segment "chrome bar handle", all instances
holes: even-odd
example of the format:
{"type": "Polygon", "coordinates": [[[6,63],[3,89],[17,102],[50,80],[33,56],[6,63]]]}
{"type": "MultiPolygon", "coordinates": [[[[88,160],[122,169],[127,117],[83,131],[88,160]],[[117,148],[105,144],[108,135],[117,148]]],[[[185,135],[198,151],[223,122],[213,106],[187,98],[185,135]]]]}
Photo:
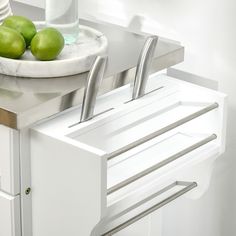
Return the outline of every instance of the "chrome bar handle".
{"type": "Polygon", "coordinates": [[[88,75],[87,84],[85,88],[84,96],[83,100],[81,113],[80,122],[83,122],[93,118],[94,113],[94,109],[96,101],[97,94],[102,80],[104,75],[106,65],[107,61],[107,56],[97,56],[88,75]]]}
{"type": "Polygon", "coordinates": [[[173,201],[184,194],[197,187],[197,183],[195,182],[188,182],[176,181],[175,183],[170,186],[174,186],[178,185],[182,186],[185,186],[185,188],[184,188],[165,199],[151,207],[137,215],[123,223],[120,224],[114,228],[107,232],[101,235],[102,236],[111,236],[121,231],[122,230],[138,221],[148,215],[164,206],[173,201]]]}
{"type": "Polygon", "coordinates": [[[167,126],[148,135],[121,148],[115,151],[108,154],[108,160],[110,160],[116,157],[117,156],[122,154],[130,150],[131,149],[136,147],[146,142],[163,134],[167,132],[196,118],[219,107],[219,104],[217,103],[213,103],[208,106],[202,109],[175,122],[167,126]]]}
{"type": "Polygon", "coordinates": [[[150,71],[150,69],[152,62],[155,50],[157,45],[158,39],[158,37],[156,36],[152,36],[148,37],[140,54],[136,71],[135,79],[134,84],[133,92],[132,96],[132,100],[138,99],[138,98],[143,96],[145,94],[145,90],[150,71]]]}
{"type": "Polygon", "coordinates": [[[177,153],[158,163],[131,177],[115,185],[107,190],[107,195],[109,195],[138,180],[159,169],[189,153],[206,144],[216,139],[217,137],[214,133],[206,138],[184,149],[177,153]]]}

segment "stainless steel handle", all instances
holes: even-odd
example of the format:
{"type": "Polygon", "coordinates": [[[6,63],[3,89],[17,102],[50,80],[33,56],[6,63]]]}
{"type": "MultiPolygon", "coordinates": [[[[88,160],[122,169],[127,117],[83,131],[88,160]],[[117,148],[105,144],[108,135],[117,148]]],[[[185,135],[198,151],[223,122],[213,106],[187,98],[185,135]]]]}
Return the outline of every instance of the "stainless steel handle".
{"type": "Polygon", "coordinates": [[[160,208],[173,201],[184,194],[188,192],[194,188],[197,187],[197,183],[195,182],[188,182],[176,181],[176,182],[166,187],[164,190],[160,191],[149,198],[151,198],[151,199],[172,188],[177,185],[184,186],[186,187],[184,188],[172,195],[160,202],[151,207],[137,215],[123,223],[119,225],[107,232],[101,235],[102,236],[111,236],[134,223],[148,215],[160,208]]]}
{"type": "Polygon", "coordinates": [[[140,139],[115,151],[108,154],[108,160],[110,160],[117,156],[130,150],[131,149],[136,147],[158,136],[162,135],[162,134],[171,130],[200,116],[219,107],[218,103],[214,103],[196,112],[177,121],[167,126],[148,135],[140,139]]]}
{"type": "Polygon", "coordinates": [[[150,72],[150,68],[152,63],[153,58],[156,47],[157,46],[158,38],[157,36],[149,36],[146,41],[139,57],[135,78],[133,91],[132,98],[133,100],[138,98],[144,95],[148,77],[150,72]]]}
{"type": "Polygon", "coordinates": [[[93,117],[97,94],[102,80],[104,75],[107,60],[107,56],[98,56],[95,60],[91,69],[88,76],[87,84],[85,89],[83,101],[82,106],[80,121],[81,122],[87,121],[93,117]]]}
{"type": "Polygon", "coordinates": [[[146,169],[143,171],[131,177],[108,189],[107,192],[108,195],[113,193],[134,182],[140,179],[168,164],[191,152],[196,149],[216,139],[217,137],[214,133],[206,138],[188,147],[173,155],[151,167],[146,169]]]}

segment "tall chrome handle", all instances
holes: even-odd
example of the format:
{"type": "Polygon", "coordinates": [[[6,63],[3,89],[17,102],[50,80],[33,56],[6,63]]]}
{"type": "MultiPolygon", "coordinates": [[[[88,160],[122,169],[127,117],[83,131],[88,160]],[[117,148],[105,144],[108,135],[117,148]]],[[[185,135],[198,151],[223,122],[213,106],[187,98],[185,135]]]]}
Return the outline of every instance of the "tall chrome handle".
{"type": "MultiPolygon", "coordinates": [[[[125,228],[136,222],[155,211],[160,208],[173,201],[184,194],[188,192],[194,188],[197,187],[197,183],[195,182],[187,182],[177,181],[173,184],[164,189],[168,190],[171,188],[172,188],[177,185],[183,186],[187,186],[184,188],[172,195],[160,202],[151,207],[137,215],[123,223],[122,223],[109,231],[101,235],[102,236],[111,236],[125,228]]],[[[160,194],[156,193],[158,194],[154,194],[152,198],[160,194]]],[[[160,191],[161,194],[164,191],[160,191]]]]}
{"type": "Polygon", "coordinates": [[[138,62],[135,78],[133,91],[132,98],[133,100],[138,98],[144,95],[148,77],[149,75],[150,69],[152,62],[156,46],[157,46],[158,38],[157,36],[152,36],[148,37],[141,52],[138,62]]]}
{"type": "Polygon", "coordinates": [[[204,145],[218,138],[217,137],[214,133],[206,138],[184,149],[162,161],[146,169],[119,183],[115,185],[107,190],[107,195],[111,194],[136,181],[159,169],[168,164],[178,159],[187,154],[204,145]]]}
{"type": "Polygon", "coordinates": [[[104,75],[106,65],[107,61],[107,56],[98,56],[93,64],[88,76],[87,85],[85,89],[83,101],[82,106],[80,121],[81,122],[87,121],[93,117],[97,94],[102,80],[104,75]]]}

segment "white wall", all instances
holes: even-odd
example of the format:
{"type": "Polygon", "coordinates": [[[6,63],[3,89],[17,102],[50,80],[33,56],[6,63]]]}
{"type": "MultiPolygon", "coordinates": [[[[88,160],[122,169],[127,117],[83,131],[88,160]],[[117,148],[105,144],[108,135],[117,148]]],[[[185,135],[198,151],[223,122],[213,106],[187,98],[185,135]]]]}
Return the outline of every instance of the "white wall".
{"type": "MultiPolygon", "coordinates": [[[[10,0],[11,8],[12,8],[13,14],[18,15],[26,16],[30,18],[31,20],[40,21],[44,20],[45,18],[44,10],[40,8],[37,8],[32,6],[19,3],[19,1],[14,1],[10,0]]],[[[38,3],[38,0],[35,2],[38,3]]],[[[29,2],[27,1],[26,1],[24,2],[29,2]]],[[[33,0],[32,2],[34,2],[33,0]]]]}
{"type": "Polygon", "coordinates": [[[221,42],[225,39],[225,35],[223,34],[225,25],[224,18],[225,1],[217,0],[197,0],[139,0],[115,0],[111,1],[107,0],[98,0],[99,3],[97,16],[100,18],[106,19],[108,14],[110,21],[116,22],[118,24],[128,25],[134,16],[142,16],[143,26],[142,30],[147,31],[178,40],[186,47],[186,59],[181,68],[189,72],[218,80],[219,80],[219,72],[221,71],[218,65],[220,62],[220,52],[216,49],[221,46],[221,42]]]}
{"type": "MultiPolygon", "coordinates": [[[[79,0],[79,11],[81,16],[86,17],[95,17],[101,20],[108,21],[118,24],[127,26],[131,24],[130,28],[138,26],[133,21],[141,21],[137,24],[143,24],[141,30],[154,33],[163,36],[178,40],[186,47],[186,59],[184,63],[178,67],[192,73],[217,80],[221,79],[220,78],[221,69],[218,64],[221,64],[221,51],[215,49],[222,47],[221,43],[225,38],[225,14],[227,6],[226,1],[218,0],[167,0],[83,0],[79,0]]],[[[45,6],[45,0],[16,0],[22,2],[41,7],[45,6]]]]}
{"type": "MultiPolygon", "coordinates": [[[[193,201],[184,199],[180,199],[177,204],[173,204],[167,207],[164,214],[164,232],[163,236],[236,236],[236,161],[234,157],[236,154],[236,127],[235,123],[236,119],[236,17],[235,13],[236,5],[236,0],[199,0],[197,1],[191,0],[98,0],[80,0],[80,13],[85,17],[95,17],[102,20],[128,26],[136,30],[142,25],[141,30],[151,32],[179,40],[186,46],[186,55],[185,62],[178,67],[185,71],[218,81],[220,90],[229,94],[229,125],[228,132],[227,149],[223,158],[219,158],[215,166],[210,188],[206,194],[198,201],[193,201]]],[[[43,18],[43,12],[38,10],[38,14],[26,10],[18,5],[13,5],[14,9],[22,14],[28,14],[35,18],[43,18]]],[[[42,0],[30,0],[36,5],[43,5],[42,0]]],[[[20,0],[28,2],[28,0],[20,0]]]]}

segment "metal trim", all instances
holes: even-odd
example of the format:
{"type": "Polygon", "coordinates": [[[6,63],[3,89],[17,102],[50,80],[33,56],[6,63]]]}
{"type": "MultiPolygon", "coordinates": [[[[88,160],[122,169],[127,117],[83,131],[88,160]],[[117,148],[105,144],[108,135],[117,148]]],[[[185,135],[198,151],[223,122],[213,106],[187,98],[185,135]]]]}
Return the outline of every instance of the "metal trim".
{"type": "Polygon", "coordinates": [[[157,170],[170,163],[189,153],[202,146],[217,138],[217,135],[213,134],[206,138],[188,147],[160,162],[155,165],[148,168],[141,172],[127,179],[112,187],[107,190],[107,195],[109,195],[138,180],[157,170]]]}
{"type": "Polygon", "coordinates": [[[169,190],[172,185],[173,187],[177,185],[183,186],[187,186],[174,194],[165,199],[151,207],[137,215],[123,223],[122,223],[109,231],[101,235],[102,236],[111,236],[115,234],[138,221],[148,215],[164,206],[173,201],[184,194],[197,187],[197,183],[195,182],[187,182],[177,181],[171,185],[167,187],[167,190],[169,190]]]}
{"type": "Polygon", "coordinates": [[[190,121],[202,115],[215,109],[219,107],[219,105],[218,103],[214,103],[198,111],[179,120],[167,126],[148,135],[129,144],[115,151],[108,154],[108,160],[110,160],[116,157],[117,156],[122,154],[130,150],[131,149],[136,147],[140,145],[169,131],[190,121]]]}

